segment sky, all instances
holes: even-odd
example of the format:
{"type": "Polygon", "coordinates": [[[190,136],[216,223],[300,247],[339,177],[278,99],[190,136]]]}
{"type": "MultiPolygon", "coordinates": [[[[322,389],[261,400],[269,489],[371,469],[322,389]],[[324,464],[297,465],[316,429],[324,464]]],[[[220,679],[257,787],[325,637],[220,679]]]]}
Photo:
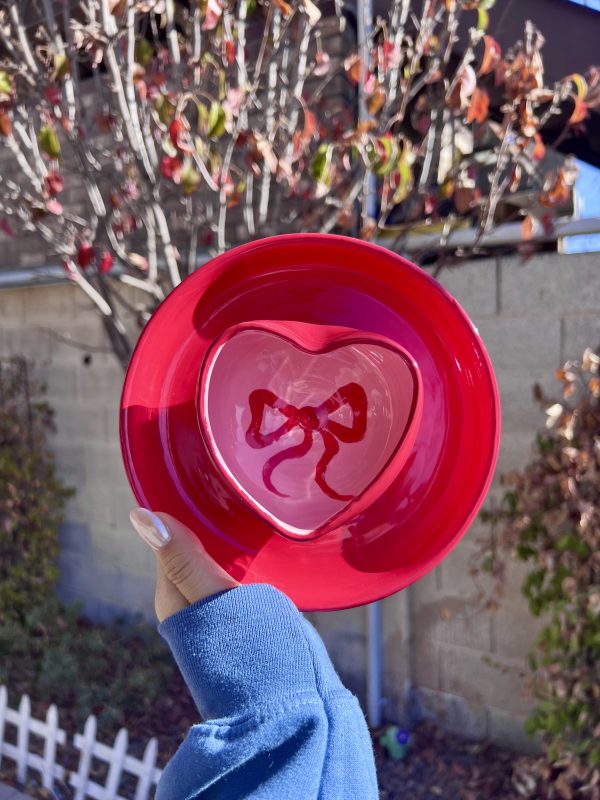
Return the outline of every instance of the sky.
{"type": "MultiPolygon", "coordinates": [[[[582,161],[577,160],[578,172],[575,188],[576,201],[575,218],[600,217],[600,169],[582,161]]],[[[600,252],[600,234],[592,234],[567,237],[563,239],[562,251],[566,253],[600,252]]],[[[597,5],[600,11],[600,0],[597,0],[597,5]]]]}

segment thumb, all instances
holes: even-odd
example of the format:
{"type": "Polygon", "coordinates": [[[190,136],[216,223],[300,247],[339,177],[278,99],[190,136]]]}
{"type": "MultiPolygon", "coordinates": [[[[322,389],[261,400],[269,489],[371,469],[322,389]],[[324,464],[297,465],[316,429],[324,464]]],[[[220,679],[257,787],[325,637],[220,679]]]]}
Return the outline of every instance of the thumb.
{"type": "Polygon", "coordinates": [[[167,513],[154,513],[147,509],[137,508],[130,513],[130,519],[137,532],[154,550],[159,570],[178,590],[187,602],[191,604],[218,592],[238,586],[239,582],[234,579],[209,555],[197,537],[189,528],[167,513]]]}

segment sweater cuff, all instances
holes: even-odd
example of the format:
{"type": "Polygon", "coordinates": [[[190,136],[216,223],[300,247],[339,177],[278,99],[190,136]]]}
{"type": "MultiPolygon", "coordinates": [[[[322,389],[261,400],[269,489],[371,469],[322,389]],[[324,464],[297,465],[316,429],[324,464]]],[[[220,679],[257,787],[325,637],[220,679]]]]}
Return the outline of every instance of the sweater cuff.
{"type": "Polygon", "coordinates": [[[208,597],[166,618],[157,628],[169,645],[203,719],[234,716],[249,711],[251,706],[260,705],[297,692],[317,690],[312,647],[306,632],[306,621],[289,598],[270,584],[245,584],[208,597]]]}

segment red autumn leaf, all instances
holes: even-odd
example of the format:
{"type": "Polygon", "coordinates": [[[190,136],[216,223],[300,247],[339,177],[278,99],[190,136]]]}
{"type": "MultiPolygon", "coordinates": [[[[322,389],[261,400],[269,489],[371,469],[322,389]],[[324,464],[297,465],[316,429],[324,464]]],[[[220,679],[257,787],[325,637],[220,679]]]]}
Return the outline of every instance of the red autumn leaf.
{"type": "Polygon", "coordinates": [[[179,137],[183,129],[183,122],[181,121],[181,117],[176,117],[173,121],[169,126],[169,138],[173,144],[177,147],[179,146],[179,137]]]}
{"type": "Polygon", "coordinates": [[[315,132],[316,128],[316,118],[313,112],[305,108],[304,111],[304,128],[302,134],[302,138],[307,141],[311,139],[315,132]]]}
{"type": "Polygon", "coordinates": [[[374,115],[382,108],[385,102],[386,95],[384,91],[378,86],[377,86],[374,92],[367,98],[366,103],[367,109],[370,115],[374,115]]]}
{"type": "Polygon", "coordinates": [[[535,219],[531,215],[527,215],[524,219],[521,225],[521,236],[524,241],[529,241],[533,236],[535,228],[535,219]]]}
{"type": "MultiPolygon", "coordinates": [[[[432,194],[428,194],[424,200],[423,209],[423,213],[428,217],[432,215],[435,210],[437,203],[437,198],[432,194]]],[[[399,185],[399,180],[394,182],[394,183],[399,185]]],[[[394,184],[393,188],[397,188],[394,184]]],[[[397,177],[400,177],[399,172],[397,177]]]]}
{"type": "Polygon", "coordinates": [[[401,50],[392,42],[386,40],[382,45],[380,49],[380,61],[382,69],[384,73],[391,69],[399,66],[401,59],[401,50]]]}
{"type": "Polygon", "coordinates": [[[103,251],[100,260],[98,264],[98,269],[100,273],[105,274],[109,272],[112,268],[114,263],[113,257],[111,253],[107,251],[103,251]]]}
{"type": "Polygon", "coordinates": [[[554,236],[555,230],[555,222],[553,218],[549,213],[544,213],[541,218],[541,221],[545,235],[549,237],[554,236]]]}
{"type": "Polygon", "coordinates": [[[471,100],[466,117],[466,122],[471,123],[475,121],[481,124],[487,119],[489,111],[490,100],[487,91],[480,89],[476,87],[472,95],[471,100]]]}
{"type": "Polygon", "coordinates": [[[291,15],[293,8],[284,0],[274,0],[275,5],[282,14],[287,17],[291,15]]]}
{"type": "Polygon", "coordinates": [[[56,198],[52,198],[47,201],[46,206],[47,211],[52,214],[57,215],[61,215],[63,212],[63,206],[56,198]]]}
{"type": "Polygon", "coordinates": [[[50,170],[44,180],[46,190],[50,196],[54,196],[62,191],[64,186],[64,181],[60,173],[55,170],[50,170]]]}
{"type": "Polygon", "coordinates": [[[501,48],[497,41],[490,35],[484,35],[483,39],[484,43],[484,52],[481,64],[478,71],[478,75],[485,75],[495,70],[499,64],[501,57],[501,48]]]}
{"type": "Polygon", "coordinates": [[[139,98],[142,103],[146,101],[148,94],[148,88],[146,82],[143,80],[139,80],[135,82],[135,87],[137,91],[139,98]]]}
{"type": "Polygon", "coordinates": [[[4,216],[0,221],[0,230],[6,235],[12,238],[14,238],[16,234],[9,220],[4,216]]]}
{"type": "Polygon", "coordinates": [[[314,74],[318,76],[322,76],[326,74],[329,70],[330,64],[330,58],[328,54],[324,52],[320,51],[315,55],[316,66],[314,70],[314,74]]]}
{"type": "Polygon", "coordinates": [[[115,127],[118,121],[116,116],[107,112],[106,114],[98,114],[96,118],[96,123],[98,128],[101,133],[111,133],[115,127]]]}
{"type": "Polygon", "coordinates": [[[119,17],[123,15],[126,9],[127,4],[126,0],[108,0],[108,5],[110,13],[115,16],[119,17]]]}
{"type": "Polygon", "coordinates": [[[123,215],[122,220],[122,229],[126,234],[133,233],[138,227],[138,223],[136,218],[134,214],[129,213],[123,215]]]}
{"type": "Polygon", "coordinates": [[[176,148],[181,151],[190,152],[191,148],[185,140],[188,138],[188,131],[189,127],[184,117],[175,117],[170,124],[168,130],[169,136],[171,141],[176,148]]]}
{"type": "Polygon", "coordinates": [[[539,161],[544,158],[545,154],[545,146],[542,138],[540,133],[538,132],[533,137],[535,144],[533,152],[532,157],[534,161],[539,161]]]}
{"type": "Polygon", "coordinates": [[[363,61],[355,54],[348,57],[344,62],[344,68],[349,79],[353,83],[357,85],[359,84],[362,78],[364,78],[365,90],[368,92],[367,87],[374,79],[368,69],[364,68],[364,77],[363,74],[363,61]]]}
{"type": "Polygon", "coordinates": [[[507,62],[501,59],[494,71],[494,82],[496,87],[499,87],[503,85],[505,81],[507,72],[509,68],[507,62]]]}
{"type": "Polygon", "coordinates": [[[173,157],[165,155],[161,160],[160,169],[161,174],[166,178],[174,181],[174,183],[178,183],[181,175],[182,163],[180,159],[176,156],[173,157]]]}
{"type": "Polygon", "coordinates": [[[574,109],[569,119],[569,123],[574,125],[583,122],[587,118],[588,112],[588,107],[586,103],[579,97],[574,97],[574,109]]]}
{"type": "Polygon", "coordinates": [[[361,239],[368,240],[372,238],[375,233],[377,229],[377,221],[372,218],[367,218],[361,228],[359,235],[361,239]]]}
{"type": "Polygon", "coordinates": [[[208,0],[204,20],[201,27],[202,30],[213,30],[217,25],[222,15],[223,10],[221,4],[216,0],[208,0]]]}
{"type": "Polygon", "coordinates": [[[235,61],[236,53],[236,49],[234,41],[230,39],[226,39],[224,43],[225,47],[225,59],[229,65],[233,64],[235,61]]]}
{"type": "Polygon", "coordinates": [[[121,187],[123,197],[124,197],[130,200],[135,200],[139,199],[139,189],[138,185],[136,181],[132,179],[129,179],[124,181],[121,187]]]}
{"type": "Polygon", "coordinates": [[[515,164],[513,168],[510,180],[508,186],[508,191],[512,193],[516,191],[519,187],[521,182],[522,172],[522,168],[520,164],[515,164]]]}
{"type": "Polygon", "coordinates": [[[84,269],[90,265],[94,258],[94,250],[93,245],[86,241],[83,241],[80,245],[78,250],[77,257],[78,264],[84,269]]]}
{"type": "Polygon", "coordinates": [[[44,96],[47,101],[52,105],[59,105],[61,100],[61,92],[56,86],[52,85],[48,85],[44,91],[44,96]]]}
{"type": "MultiPolygon", "coordinates": [[[[469,101],[477,87],[477,77],[472,67],[467,64],[462,67],[456,76],[453,87],[447,99],[447,103],[450,108],[454,110],[463,110],[469,107],[469,101]]],[[[429,113],[424,114],[429,120],[429,113]]]]}
{"type": "Polygon", "coordinates": [[[354,226],[355,220],[356,215],[353,209],[348,207],[343,207],[338,213],[336,219],[337,225],[343,230],[348,230],[354,226]]]}
{"type": "Polygon", "coordinates": [[[11,120],[9,115],[3,108],[0,112],[0,134],[6,137],[10,136],[12,132],[12,125],[11,120]]]}
{"type": "Polygon", "coordinates": [[[571,197],[571,190],[572,184],[562,167],[557,173],[552,182],[539,196],[539,200],[542,205],[548,208],[553,208],[563,205],[569,201],[571,197]]]}

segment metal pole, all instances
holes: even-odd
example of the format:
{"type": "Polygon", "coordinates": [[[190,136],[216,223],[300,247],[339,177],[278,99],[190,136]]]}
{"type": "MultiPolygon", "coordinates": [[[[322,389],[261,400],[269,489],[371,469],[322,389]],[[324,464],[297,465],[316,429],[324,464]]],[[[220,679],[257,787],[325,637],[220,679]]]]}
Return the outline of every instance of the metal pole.
{"type": "MultiPolygon", "coordinates": [[[[382,614],[380,602],[374,602],[367,606],[367,661],[366,668],[367,718],[371,727],[376,728],[381,726],[382,714],[383,670],[382,614]]],[[[361,121],[367,120],[370,116],[366,107],[364,86],[366,70],[369,62],[369,40],[371,35],[373,14],[372,0],[357,0],[357,17],[358,47],[362,65],[358,89],[358,116],[361,121]]],[[[370,218],[377,218],[377,201],[375,177],[369,171],[365,177],[365,189],[367,193],[367,213],[370,218]]]]}

